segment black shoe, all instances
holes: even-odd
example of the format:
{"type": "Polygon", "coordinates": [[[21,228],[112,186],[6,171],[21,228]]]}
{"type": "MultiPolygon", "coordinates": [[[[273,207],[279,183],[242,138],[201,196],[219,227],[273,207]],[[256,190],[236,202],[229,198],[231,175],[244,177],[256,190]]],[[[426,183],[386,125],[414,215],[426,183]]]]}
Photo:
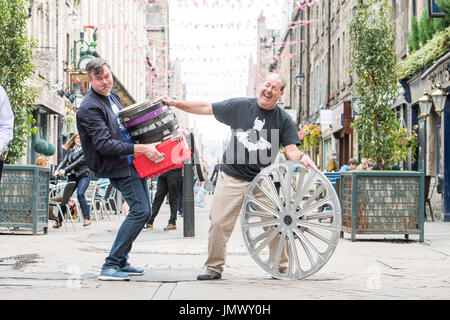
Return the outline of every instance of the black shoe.
{"type": "Polygon", "coordinates": [[[218,273],[212,270],[207,269],[205,274],[202,274],[197,276],[197,280],[212,280],[221,279],[221,274],[218,273]]]}

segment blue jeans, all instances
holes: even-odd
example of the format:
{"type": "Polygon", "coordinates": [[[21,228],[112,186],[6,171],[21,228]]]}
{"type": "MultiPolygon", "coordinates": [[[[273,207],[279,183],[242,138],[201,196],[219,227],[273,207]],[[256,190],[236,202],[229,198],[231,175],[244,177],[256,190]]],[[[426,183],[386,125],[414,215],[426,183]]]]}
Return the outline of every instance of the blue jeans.
{"type": "MultiPolygon", "coordinates": [[[[90,220],[90,210],[86,200],[85,193],[88,187],[90,182],[90,178],[89,174],[82,175],[77,177],[74,173],[68,176],[68,182],[75,181],[75,185],[74,190],[76,189],[77,194],[77,198],[79,202],[84,219],[90,220]]],[[[62,211],[64,215],[66,212],[66,206],[62,206],[62,211]]],[[[62,216],[60,212],[59,212],[58,216],[61,222],[62,220],[62,216]]]]}
{"type": "Polygon", "coordinates": [[[121,192],[130,209],[128,214],[119,229],[111,249],[109,255],[105,260],[102,270],[110,268],[114,268],[117,270],[127,265],[128,255],[132,247],[132,245],[151,215],[150,197],[146,178],[141,179],[135,169],[133,165],[130,165],[130,176],[124,178],[110,179],[112,185],[121,192]]]}
{"type": "Polygon", "coordinates": [[[84,219],[90,220],[90,213],[89,206],[86,199],[85,194],[86,191],[89,186],[90,181],[90,177],[89,174],[88,174],[77,177],[76,178],[73,174],[69,176],[68,181],[72,181],[71,180],[72,175],[76,179],[73,181],[76,181],[76,186],[77,198],[80,204],[84,219]]]}

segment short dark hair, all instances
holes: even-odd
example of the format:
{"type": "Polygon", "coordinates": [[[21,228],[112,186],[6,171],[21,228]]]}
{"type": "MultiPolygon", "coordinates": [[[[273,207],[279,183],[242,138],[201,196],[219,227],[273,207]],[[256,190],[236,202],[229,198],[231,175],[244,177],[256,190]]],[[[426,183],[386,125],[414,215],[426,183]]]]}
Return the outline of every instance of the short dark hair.
{"type": "Polygon", "coordinates": [[[103,66],[105,66],[105,65],[110,69],[112,68],[108,65],[107,61],[101,58],[93,58],[86,66],[86,71],[88,76],[91,77],[92,74],[96,75],[102,73],[103,71],[103,66]]]}
{"type": "Polygon", "coordinates": [[[359,161],[355,158],[351,158],[348,163],[349,164],[353,164],[358,165],[359,163],[359,161]]]}

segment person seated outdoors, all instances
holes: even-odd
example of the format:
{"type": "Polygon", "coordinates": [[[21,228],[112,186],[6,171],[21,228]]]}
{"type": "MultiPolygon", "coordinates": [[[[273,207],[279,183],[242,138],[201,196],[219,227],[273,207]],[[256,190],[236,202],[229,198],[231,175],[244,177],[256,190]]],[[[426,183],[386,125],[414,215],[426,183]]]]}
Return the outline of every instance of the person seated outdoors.
{"type": "Polygon", "coordinates": [[[328,158],[329,161],[327,167],[327,172],[336,172],[337,168],[336,167],[336,162],[334,158],[330,155],[328,158]]]}
{"type": "Polygon", "coordinates": [[[362,158],[361,164],[356,168],[359,170],[372,170],[372,169],[374,166],[370,158],[362,158]]]}
{"type": "Polygon", "coordinates": [[[348,163],[348,165],[344,165],[340,168],[339,172],[344,172],[354,170],[356,169],[359,163],[357,159],[355,158],[351,158],[348,163]]]}
{"type": "MultiPolygon", "coordinates": [[[[398,171],[402,169],[400,168],[397,164],[390,167],[385,168],[384,170],[396,170],[398,171]]],[[[375,164],[372,168],[371,170],[380,170],[378,164],[375,164]]],[[[383,160],[382,161],[383,166],[385,162],[384,160],[383,160]]]]}
{"type": "MultiPolygon", "coordinates": [[[[75,188],[77,192],[77,197],[80,204],[82,213],[84,218],[83,226],[88,226],[91,224],[90,219],[90,209],[85,196],[85,193],[90,183],[90,170],[87,165],[85,160],[81,143],[78,133],[74,133],[64,145],[63,149],[67,151],[66,155],[56,169],[53,175],[55,177],[61,177],[68,173],[68,182],[75,181],[75,188]]],[[[60,212],[58,217],[61,222],[53,227],[58,228],[62,226],[63,219],[60,212]]],[[[64,205],[62,208],[63,214],[67,211],[64,205]]]]}

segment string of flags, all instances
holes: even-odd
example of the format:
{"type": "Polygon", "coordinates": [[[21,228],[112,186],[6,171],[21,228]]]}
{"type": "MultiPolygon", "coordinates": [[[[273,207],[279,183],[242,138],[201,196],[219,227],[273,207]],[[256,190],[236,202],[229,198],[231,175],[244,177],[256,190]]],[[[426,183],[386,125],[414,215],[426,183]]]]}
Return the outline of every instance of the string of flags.
{"type": "MultiPolygon", "coordinates": [[[[196,77],[196,81],[191,79],[182,72],[181,78],[186,84],[186,88],[191,95],[211,94],[222,95],[225,93],[237,93],[230,89],[212,90],[212,86],[227,87],[238,79],[248,78],[248,68],[235,69],[230,72],[222,70],[221,75],[229,79],[226,83],[210,82],[216,71],[213,66],[224,64],[230,66],[243,61],[248,65],[248,60],[272,62],[298,59],[298,53],[275,55],[275,49],[298,45],[302,40],[268,42],[260,55],[251,53],[252,47],[256,49],[257,42],[256,37],[257,19],[242,19],[235,21],[228,16],[215,23],[198,21],[193,22],[169,17],[169,22],[160,19],[161,11],[167,4],[172,8],[184,8],[213,9],[220,10],[226,7],[236,10],[259,6],[264,0],[167,0],[154,0],[151,4],[141,0],[129,0],[143,8],[150,9],[151,13],[147,15],[147,23],[142,25],[136,22],[99,24],[97,28],[105,34],[113,32],[126,32],[131,35],[126,43],[114,43],[113,47],[119,51],[131,53],[122,60],[123,64],[136,66],[137,74],[143,77],[148,77],[152,79],[152,87],[148,88],[148,82],[138,82],[138,86],[146,86],[146,92],[158,95],[171,94],[163,83],[168,78],[175,77],[172,71],[165,70],[162,76],[162,70],[158,70],[159,64],[171,63],[170,53],[179,52],[183,54],[173,60],[182,65],[213,65],[210,72],[203,71],[191,72],[189,76],[196,77]],[[175,41],[153,36],[141,37],[149,31],[172,29],[184,29],[193,33],[197,31],[209,31],[213,33],[224,31],[235,32],[236,36],[234,40],[227,40],[217,43],[202,43],[200,38],[198,42],[175,41]],[[242,32],[255,32],[255,41],[246,41],[239,37],[242,32]],[[220,52],[231,50],[235,54],[211,54],[211,52],[220,52]],[[152,61],[152,69],[147,67],[149,61],[152,61]]],[[[330,0],[297,0],[292,7],[293,11],[327,3],[330,0]]],[[[292,21],[287,28],[293,29],[305,27],[312,23],[317,23],[317,19],[292,21]]],[[[124,0],[111,0],[112,6],[124,6],[124,0]]],[[[281,8],[285,4],[285,0],[271,0],[281,8]]],[[[278,72],[288,71],[285,67],[280,66],[278,72]]],[[[285,9],[282,13],[287,14],[289,9],[285,9]]],[[[99,0],[105,3],[107,0],[99,0]]]]}

